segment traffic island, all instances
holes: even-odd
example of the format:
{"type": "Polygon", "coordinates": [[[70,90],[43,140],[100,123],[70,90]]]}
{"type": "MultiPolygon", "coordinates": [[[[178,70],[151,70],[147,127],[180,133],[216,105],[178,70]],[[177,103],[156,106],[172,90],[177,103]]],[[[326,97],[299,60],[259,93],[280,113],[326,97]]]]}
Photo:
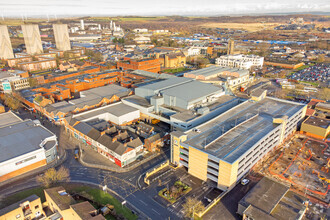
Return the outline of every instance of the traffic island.
{"type": "Polygon", "coordinates": [[[166,200],[172,204],[176,202],[180,197],[186,194],[192,190],[192,188],[184,183],[180,181],[176,181],[172,187],[166,188],[163,189],[159,191],[158,195],[166,200]]]}

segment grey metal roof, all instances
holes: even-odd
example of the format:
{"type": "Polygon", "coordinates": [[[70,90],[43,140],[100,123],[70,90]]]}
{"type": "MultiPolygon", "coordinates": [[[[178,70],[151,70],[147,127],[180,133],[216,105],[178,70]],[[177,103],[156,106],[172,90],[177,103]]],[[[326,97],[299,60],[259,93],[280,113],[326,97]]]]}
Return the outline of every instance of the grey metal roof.
{"type": "Polygon", "coordinates": [[[88,106],[97,104],[105,97],[110,98],[114,95],[118,95],[116,96],[121,97],[127,96],[130,92],[132,90],[113,84],[109,85],[92,89],[86,91],[82,91],[80,94],[80,98],[70,100],[69,102],[78,107],[81,108],[87,105],[89,105],[88,106]]]}
{"type": "Polygon", "coordinates": [[[170,88],[171,87],[177,86],[179,85],[193,80],[193,79],[182,77],[174,77],[176,78],[172,78],[168,79],[155,83],[144,86],[142,86],[135,89],[137,90],[140,88],[151,90],[158,91],[170,88]]]}
{"type": "Polygon", "coordinates": [[[21,119],[12,112],[4,112],[6,113],[1,113],[0,116],[0,127],[4,127],[12,124],[15,124],[22,121],[22,119],[21,119]]]}
{"type": "Polygon", "coordinates": [[[47,105],[46,107],[46,111],[48,112],[52,112],[56,114],[56,113],[60,112],[67,113],[72,111],[76,108],[73,104],[66,101],[62,101],[60,102],[59,102],[47,105]]]}
{"type": "Polygon", "coordinates": [[[1,150],[0,158],[0,162],[6,161],[33,151],[40,149],[39,145],[46,138],[54,136],[55,135],[43,127],[35,124],[31,120],[27,120],[16,124],[0,128],[0,152],[1,150]]]}
{"type": "Polygon", "coordinates": [[[214,66],[211,66],[204,68],[198,70],[192,71],[188,73],[189,75],[192,74],[196,76],[200,76],[201,75],[205,77],[213,76],[217,76],[222,74],[222,73],[227,71],[232,72],[236,72],[241,76],[248,75],[249,73],[249,71],[248,70],[236,69],[238,68],[225,67],[213,65],[214,66]]]}
{"type": "Polygon", "coordinates": [[[197,81],[193,81],[189,82],[167,89],[161,91],[162,94],[165,95],[177,97],[188,102],[198,99],[202,97],[208,96],[212,94],[219,93],[223,91],[223,89],[219,87],[213,86],[214,85],[204,83],[197,81]]]}
{"type": "Polygon", "coordinates": [[[142,70],[134,70],[132,73],[139,75],[145,76],[158,79],[162,79],[175,78],[176,76],[174,75],[163,73],[162,74],[156,73],[151,72],[142,70]]]}
{"type": "Polygon", "coordinates": [[[94,110],[88,111],[85,112],[77,115],[74,118],[81,121],[82,120],[88,120],[88,119],[105,113],[109,113],[115,116],[119,117],[138,110],[138,109],[135,108],[128,105],[124,104],[120,102],[120,103],[111,104],[111,105],[99,108],[94,110]]]}

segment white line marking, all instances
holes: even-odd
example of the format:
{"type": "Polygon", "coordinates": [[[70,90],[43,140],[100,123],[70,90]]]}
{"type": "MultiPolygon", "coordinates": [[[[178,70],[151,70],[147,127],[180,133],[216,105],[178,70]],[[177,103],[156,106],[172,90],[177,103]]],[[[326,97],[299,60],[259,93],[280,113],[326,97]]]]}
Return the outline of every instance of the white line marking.
{"type": "Polygon", "coordinates": [[[140,202],[147,206],[148,206],[146,203],[141,200],[139,200],[140,202]]]}

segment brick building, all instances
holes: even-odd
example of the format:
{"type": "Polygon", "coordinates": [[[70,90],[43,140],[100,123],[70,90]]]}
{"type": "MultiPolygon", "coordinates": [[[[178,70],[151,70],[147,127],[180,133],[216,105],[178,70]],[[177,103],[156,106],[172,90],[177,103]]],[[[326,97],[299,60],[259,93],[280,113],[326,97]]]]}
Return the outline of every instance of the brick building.
{"type": "Polygon", "coordinates": [[[160,59],[143,59],[141,60],[135,60],[119,61],[117,64],[117,68],[123,70],[143,70],[156,73],[160,72],[160,68],[161,64],[159,60],[160,59]]]}

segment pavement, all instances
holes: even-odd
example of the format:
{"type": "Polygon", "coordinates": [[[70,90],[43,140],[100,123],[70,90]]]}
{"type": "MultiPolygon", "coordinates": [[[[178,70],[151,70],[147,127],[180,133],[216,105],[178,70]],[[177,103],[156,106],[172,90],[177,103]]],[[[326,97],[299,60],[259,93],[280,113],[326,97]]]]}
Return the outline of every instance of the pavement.
{"type": "Polygon", "coordinates": [[[251,181],[246,185],[238,184],[229,192],[214,206],[203,216],[203,219],[212,220],[224,219],[225,220],[238,220],[243,218],[241,217],[236,214],[238,206],[239,201],[245,196],[250,189],[251,189],[259,182],[260,178],[247,178],[251,181]]]}

